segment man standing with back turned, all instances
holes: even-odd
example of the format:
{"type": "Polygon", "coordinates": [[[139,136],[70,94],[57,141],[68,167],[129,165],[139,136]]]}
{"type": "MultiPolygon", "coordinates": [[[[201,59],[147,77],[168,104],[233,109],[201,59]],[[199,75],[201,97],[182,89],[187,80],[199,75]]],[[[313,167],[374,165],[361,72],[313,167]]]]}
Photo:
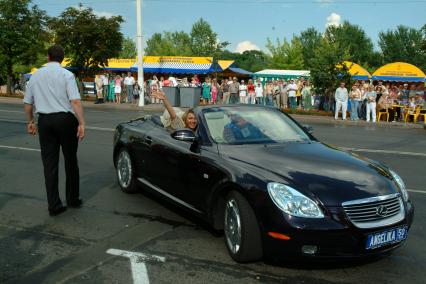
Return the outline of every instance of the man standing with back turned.
{"type": "Polygon", "coordinates": [[[28,84],[24,100],[24,107],[28,122],[27,130],[29,134],[36,135],[37,131],[33,114],[33,105],[38,116],[38,129],[47,195],[49,215],[54,216],[65,211],[67,207],[63,205],[60,199],[58,189],[58,174],[59,152],[61,147],[63,152],[66,175],[66,199],[68,207],[78,208],[82,206],[82,201],[79,197],[79,171],[77,157],[78,142],[84,138],[85,132],[85,125],[82,106],[76,82],[73,74],[60,66],[64,56],[64,52],[61,46],[55,45],[48,49],[48,64],[33,74],[28,84]]]}

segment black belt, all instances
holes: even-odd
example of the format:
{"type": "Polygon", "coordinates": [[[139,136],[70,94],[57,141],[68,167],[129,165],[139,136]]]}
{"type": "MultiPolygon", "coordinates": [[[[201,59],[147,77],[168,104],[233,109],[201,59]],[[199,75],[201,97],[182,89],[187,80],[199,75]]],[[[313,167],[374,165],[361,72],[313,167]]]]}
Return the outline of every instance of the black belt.
{"type": "Polygon", "coordinates": [[[66,114],[72,114],[72,112],[54,112],[52,113],[38,113],[39,116],[53,115],[66,114]]]}

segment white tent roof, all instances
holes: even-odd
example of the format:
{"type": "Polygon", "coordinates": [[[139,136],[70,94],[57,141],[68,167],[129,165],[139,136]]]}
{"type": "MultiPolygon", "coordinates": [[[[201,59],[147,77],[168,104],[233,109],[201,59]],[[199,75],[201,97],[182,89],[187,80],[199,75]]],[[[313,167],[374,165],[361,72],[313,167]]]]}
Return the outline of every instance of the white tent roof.
{"type": "Polygon", "coordinates": [[[266,70],[262,70],[255,73],[254,74],[264,75],[279,76],[310,76],[310,71],[308,70],[282,70],[268,69],[264,69],[266,70]]]}

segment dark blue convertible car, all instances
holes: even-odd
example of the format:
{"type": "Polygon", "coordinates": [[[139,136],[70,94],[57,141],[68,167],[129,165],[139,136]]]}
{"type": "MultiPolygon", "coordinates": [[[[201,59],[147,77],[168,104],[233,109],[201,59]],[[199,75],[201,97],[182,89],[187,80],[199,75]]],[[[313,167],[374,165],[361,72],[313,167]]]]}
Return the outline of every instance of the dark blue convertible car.
{"type": "Polygon", "coordinates": [[[414,210],[403,181],[397,173],[380,163],[323,144],[312,136],[309,129],[301,126],[286,114],[277,109],[261,106],[239,105],[199,107],[195,109],[198,125],[196,132],[186,129],[174,131],[164,128],[158,116],[147,116],[118,125],[114,137],[114,162],[120,187],[126,192],[134,192],[141,186],[189,210],[208,221],[213,228],[224,231],[225,244],[232,258],[239,262],[255,261],[264,257],[282,258],[295,257],[359,257],[379,254],[399,247],[406,238],[413,219],[414,210]]]}

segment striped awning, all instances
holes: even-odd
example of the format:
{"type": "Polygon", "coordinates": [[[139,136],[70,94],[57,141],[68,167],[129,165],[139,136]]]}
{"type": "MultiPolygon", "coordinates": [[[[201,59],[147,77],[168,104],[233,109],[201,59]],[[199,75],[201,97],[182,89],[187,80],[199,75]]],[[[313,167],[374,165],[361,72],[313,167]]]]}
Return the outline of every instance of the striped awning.
{"type": "MultiPolygon", "coordinates": [[[[188,57],[166,56],[145,56],[143,62],[143,66],[144,72],[149,73],[161,73],[184,74],[205,74],[214,72],[218,72],[222,71],[221,67],[217,64],[213,64],[213,57],[188,57]]],[[[137,71],[137,64],[135,64],[131,67],[132,71],[137,71]]]]}

